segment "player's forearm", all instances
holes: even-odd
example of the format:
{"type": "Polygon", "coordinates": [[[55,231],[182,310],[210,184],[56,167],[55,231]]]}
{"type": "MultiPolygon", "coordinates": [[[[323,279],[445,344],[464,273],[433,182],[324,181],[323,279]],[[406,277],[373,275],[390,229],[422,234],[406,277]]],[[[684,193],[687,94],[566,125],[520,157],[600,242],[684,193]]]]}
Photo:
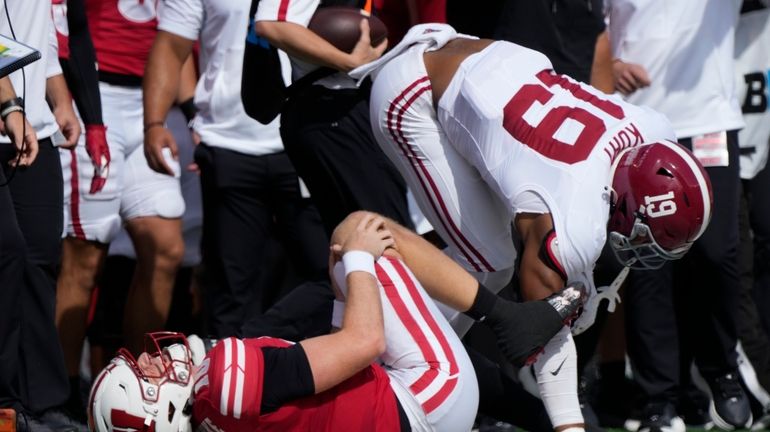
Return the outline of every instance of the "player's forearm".
{"type": "Polygon", "coordinates": [[[89,29],[83,0],[69,0],[67,4],[67,19],[69,31],[69,42],[70,56],[68,61],[62,63],[62,69],[74,100],[84,123],[90,125],[99,125],[103,124],[101,103],[98,82],[98,74],[96,66],[96,55],[89,29]]]}
{"type": "Polygon", "coordinates": [[[354,272],[347,276],[348,293],[341,331],[332,334],[308,339],[301,342],[312,371],[316,394],[324,391],[342,382],[369,365],[384,351],[385,344],[381,302],[378,285],[374,276],[363,272],[354,272]]]}
{"type": "Polygon", "coordinates": [[[65,80],[63,74],[59,74],[49,77],[46,81],[46,98],[53,112],[62,109],[72,109],[72,100],[65,80]]]}
{"type": "Polygon", "coordinates": [[[342,330],[350,332],[353,338],[364,337],[375,342],[375,346],[384,347],[384,330],[382,309],[378,285],[374,276],[364,272],[352,272],[347,276],[348,292],[342,330]]]}
{"type": "Polygon", "coordinates": [[[7,76],[0,79],[0,103],[5,102],[16,97],[17,97],[10,78],[7,76]]]}
{"type": "Polygon", "coordinates": [[[265,38],[274,46],[299,59],[321,66],[329,67],[338,70],[347,72],[357,66],[349,54],[339,50],[328,42],[303,26],[289,22],[265,21],[258,21],[255,25],[256,33],[260,36],[265,38]]]}
{"type": "Polygon", "coordinates": [[[612,71],[612,56],[609,38],[607,30],[599,35],[596,41],[590,79],[590,84],[594,87],[606,93],[611,94],[614,92],[614,79],[612,71]]]}
{"type": "Polygon", "coordinates": [[[192,48],[193,41],[174,41],[175,36],[160,30],[157,36],[150,53],[143,82],[143,95],[144,121],[145,125],[164,121],[168,112],[179,92],[179,82],[184,62],[187,58],[192,48]]]}
{"type": "Polygon", "coordinates": [[[176,103],[182,103],[189,100],[194,97],[197,80],[197,73],[194,62],[194,58],[191,54],[185,61],[182,67],[177,98],[176,99],[176,103]]]}

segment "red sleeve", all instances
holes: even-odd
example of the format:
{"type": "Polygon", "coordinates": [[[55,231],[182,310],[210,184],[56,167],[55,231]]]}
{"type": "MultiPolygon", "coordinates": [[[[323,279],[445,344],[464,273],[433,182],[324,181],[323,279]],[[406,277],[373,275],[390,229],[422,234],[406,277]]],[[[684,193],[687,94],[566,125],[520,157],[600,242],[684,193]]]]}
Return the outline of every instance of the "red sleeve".
{"type": "Polygon", "coordinates": [[[237,430],[250,423],[256,424],[260,414],[263,380],[263,361],[261,348],[249,340],[240,340],[233,337],[221,341],[209,352],[196,373],[194,390],[193,421],[196,427],[206,424],[224,430],[237,430]]]}

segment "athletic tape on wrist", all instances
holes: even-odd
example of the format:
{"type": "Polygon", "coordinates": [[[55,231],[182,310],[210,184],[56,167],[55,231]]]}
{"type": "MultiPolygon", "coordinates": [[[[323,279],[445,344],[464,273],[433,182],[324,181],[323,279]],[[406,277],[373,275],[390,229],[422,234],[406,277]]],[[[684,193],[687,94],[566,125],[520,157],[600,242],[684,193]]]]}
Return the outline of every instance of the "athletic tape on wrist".
{"type": "Polygon", "coordinates": [[[337,300],[333,300],[333,313],[331,323],[332,327],[338,328],[342,328],[342,325],[345,308],[345,302],[337,300]]]}
{"type": "Polygon", "coordinates": [[[345,270],[346,278],[351,272],[358,271],[366,272],[376,277],[373,255],[367,252],[358,250],[347,251],[343,256],[342,260],[345,270]]]}

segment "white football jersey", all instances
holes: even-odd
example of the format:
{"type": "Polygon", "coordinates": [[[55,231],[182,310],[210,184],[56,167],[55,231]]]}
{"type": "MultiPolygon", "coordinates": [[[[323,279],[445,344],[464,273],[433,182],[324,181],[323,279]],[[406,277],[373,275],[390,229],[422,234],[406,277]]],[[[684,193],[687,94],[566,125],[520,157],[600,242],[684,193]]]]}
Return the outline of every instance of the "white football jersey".
{"type": "Polygon", "coordinates": [[[532,195],[540,197],[551,214],[558,240],[558,258],[570,280],[588,280],[605,242],[609,207],[612,162],[622,150],[645,143],[675,138],[673,129],[665,117],[649,109],[632,105],[551,71],[551,64],[543,54],[514,44],[498,42],[465,60],[439,102],[438,118],[454,147],[477,168],[486,181],[509,207],[512,215],[531,208],[532,195]]]}

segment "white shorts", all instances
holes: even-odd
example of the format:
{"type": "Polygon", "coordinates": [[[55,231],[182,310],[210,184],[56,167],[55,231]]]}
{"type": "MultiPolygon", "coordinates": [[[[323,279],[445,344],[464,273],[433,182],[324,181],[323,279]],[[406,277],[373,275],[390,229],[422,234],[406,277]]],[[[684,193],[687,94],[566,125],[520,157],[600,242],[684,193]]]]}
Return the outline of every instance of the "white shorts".
{"type": "Polygon", "coordinates": [[[492,192],[478,171],[453,148],[437,120],[431,87],[422,59],[422,49],[416,46],[393,60],[380,71],[373,85],[370,104],[371,121],[375,137],[384,152],[405,178],[421,209],[433,227],[449,245],[448,255],[471,272],[492,272],[512,267],[516,256],[510,225],[511,221],[507,208],[492,192]]]}
{"type": "MultiPolygon", "coordinates": [[[[179,164],[183,167],[180,178],[182,194],[184,199],[185,209],[182,219],[182,227],[185,246],[185,251],[182,261],[182,266],[189,267],[197,265],[201,260],[200,246],[202,231],[202,201],[200,187],[200,180],[198,174],[185,169],[193,160],[194,145],[185,118],[179,109],[175,107],[169,111],[167,119],[167,126],[175,138],[179,152],[179,164]]],[[[130,238],[125,230],[121,230],[110,244],[109,255],[120,255],[136,259],[136,253],[130,238]]]]}
{"type": "MultiPolygon", "coordinates": [[[[439,310],[436,303],[429,297],[417,279],[403,262],[394,258],[382,257],[375,264],[380,289],[386,342],[385,353],[378,359],[391,379],[390,384],[409,419],[412,431],[471,431],[478,407],[478,386],[474,368],[460,340],[439,310]]],[[[347,292],[342,262],[334,267],[334,278],[343,293],[347,292]]]]}
{"type": "Polygon", "coordinates": [[[146,216],[159,216],[165,218],[180,218],[185,211],[179,181],[179,164],[171,158],[170,153],[166,153],[168,163],[175,170],[176,176],[163,175],[150,169],[144,156],[143,147],[143,113],[141,88],[128,88],[100,83],[100,89],[104,123],[107,128],[107,139],[110,150],[111,160],[107,181],[101,192],[89,194],[90,185],[93,174],[93,165],[85,147],[83,137],[75,149],[61,151],[65,185],[65,196],[69,196],[69,202],[65,207],[66,235],[108,244],[120,230],[121,221],[146,216]]]}

